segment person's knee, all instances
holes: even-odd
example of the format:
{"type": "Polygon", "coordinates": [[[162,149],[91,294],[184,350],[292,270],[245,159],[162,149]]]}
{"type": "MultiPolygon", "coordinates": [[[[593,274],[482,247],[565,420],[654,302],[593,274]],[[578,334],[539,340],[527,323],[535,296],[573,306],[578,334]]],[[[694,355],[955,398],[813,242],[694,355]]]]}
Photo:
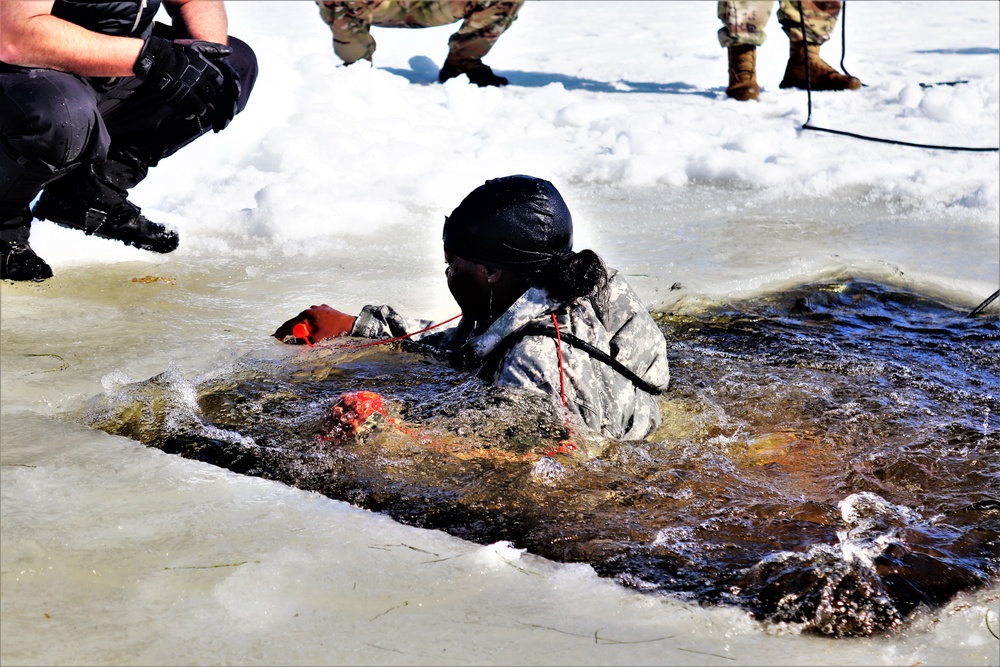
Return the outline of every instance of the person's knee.
{"type": "Polygon", "coordinates": [[[109,139],[98,109],[95,96],[84,84],[74,77],[58,72],[49,72],[45,76],[29,78],[4,91],[10,98],[18,100],[17,104],[4,104],[5,125],[4,132],[8,148],[26,158],[37,160],[57,169],[88,159],[103,157],[107,151],[109,139]]]}
{"type": "Polygon", "coordinates": [[[240,94],[237,106],[237,113],[242,111],[245,107],[258,75],[258,63],[256,55],[252,48],[240,39],[230,36],[228,40],[228,45],[232,50],[232,54],[229,58],[230,63],[239,78],[240,86],[240,94]]]}

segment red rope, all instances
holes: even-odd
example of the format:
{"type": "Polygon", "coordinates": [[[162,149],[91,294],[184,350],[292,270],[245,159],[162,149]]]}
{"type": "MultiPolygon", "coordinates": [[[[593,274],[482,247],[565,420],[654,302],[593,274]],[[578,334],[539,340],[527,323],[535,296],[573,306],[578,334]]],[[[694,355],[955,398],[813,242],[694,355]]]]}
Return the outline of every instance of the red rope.
{"type": "Polygon", "coordinates": [[[560,380],[560,394],[562,405],[565,409],[567,405],[565,392],[565,388],[563,364],[563,358],[561,346],[561,339],[559,327],[555,312],[551,312],[551,318],[555,327],[557,347],[557,352],[560,380]]]}
{"type": "Polygon", "coordinates": [[[556,334],[557,350],[557,354],[560,378],[560,396],[562,405],[564,409],[564,418],[567,430],[567,437],[563,440],[559,442],[557,447],[549,450],[541,452],[548,456],[552,456],[556,454],[567,454],[576,451],[577,447],[572,441],[573,431],[570,418],[570,414],[567,408],[567,403],[565,389],[565,376],[563,362],[563,357],[561,343],[561,336],[559,326],[554,310],[551,315],[556,334]]]}
{"type": "Polygon", "coordinates": [[[375,341],[364,343],[351,342],[345,343],[333,343],[328,347],[345,348],[351,348],[356,349],[385,344],[409,338],[444,325],[456,319],[460,318],[463,314],[459,314],[441,322],[429,326],[414,332],[391,338],[385,339],[380,339],[375,341]]]}

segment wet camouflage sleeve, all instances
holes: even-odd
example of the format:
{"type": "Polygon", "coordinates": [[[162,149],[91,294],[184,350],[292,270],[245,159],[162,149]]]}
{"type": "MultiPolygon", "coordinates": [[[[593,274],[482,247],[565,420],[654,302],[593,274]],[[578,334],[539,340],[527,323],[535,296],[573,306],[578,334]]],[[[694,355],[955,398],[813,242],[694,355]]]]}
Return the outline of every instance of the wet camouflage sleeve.
{"type": "MultiPolygon", "coordinates": [[[[368,305],[362,309],[355,322],[350,335],[376,339],[395,337],[427,328],[434,323],[429,320],[422,320],[402,317],[391,307],[387,305],[376,306],[368,305]]],[[[418,335],[413,339],[420,339],[418,335]]]]}
{"type": "MultiPolygon", "coordinates": [[[[762,46],[766,39],[764,28],[770,17],[774,4],[773,0],[718,1],[717,13],[724,26],[718,31],[719,43],[724,47],[740,45],[762,46]]],[[[836,24],[842,5],[841,1],[804,0],[802,4],[809,44],[822,44],[828,40],[836,24]]],[[[800,25],[799,2],[788,0],[780,0],[778,18],[783,30],[793,42],[802,41],[802,34],[800,25]]]]}
{"type": "Polygon", "coordinates": [[[500,36],[514,21],[524,0],[496,0],[431,2],[424,0],[317,0],[322,20],[329,25],[333,33],[334,51],[347,65],[362,59],[371,60],[377,46],[370,32],[371,26],[408,28],[435,27],[462,21],[461,28],[449,38],[450,59],[455,63],[478,61],[489,51],[500,36]]]}

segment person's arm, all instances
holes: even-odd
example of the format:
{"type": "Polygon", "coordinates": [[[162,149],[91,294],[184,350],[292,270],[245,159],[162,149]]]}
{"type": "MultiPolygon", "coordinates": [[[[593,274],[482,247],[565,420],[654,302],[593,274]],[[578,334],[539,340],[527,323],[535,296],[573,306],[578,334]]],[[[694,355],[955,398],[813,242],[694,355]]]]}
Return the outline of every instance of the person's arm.
{"type": "Polygon", "coordinates": [[[280,325],[272,336],[283,342],[293,342],[304,341],[309,344],[351,333],[356,321],[356,317],[337,310],[325,304],[312,306],[280,325]]]}
{"type": "Polygon", "coordinates": [[[51,15],[54,0],[0,0],[0,61],[13,65],[54,69],[84,76],[132,76],[135,62],[144,43],[142,39],[104,35],[86,29],[51,15]]]}
{"type": "Polygon", "coordinates": [[[663,334],[636,293],[617,271],[611,271],[608,312],[606,316],[609,333],[611,337],[611,348],[618,351],[614,356],[650,384],[665,390],[669,383],[669,367],[666,349],[666,341],[663,334]]]}
{"type": "Polygon", "coordinates": [[[310,344],[331,338],[346,335],[376,339],[406,336],[438,347],[436,341],[451,332],[451,328],[428,333],[424,331],[432,327],[434,321],[408,318],[399,315],[392,307],[385,305],[378,306],[370,305],[364,306],[358,316],[349,315],[324,304],[318,306],[314,305],[283,323],[272,335],[280,341],[299,344],[304,341],[310,344]]]}
{"type": "Polygon", "coordinates": [[[201,40],[222,44],[228,44],[228,21],[224,3],[220,0],[167,0],[164,5],[175,27],[192,39],[201,40]]]}

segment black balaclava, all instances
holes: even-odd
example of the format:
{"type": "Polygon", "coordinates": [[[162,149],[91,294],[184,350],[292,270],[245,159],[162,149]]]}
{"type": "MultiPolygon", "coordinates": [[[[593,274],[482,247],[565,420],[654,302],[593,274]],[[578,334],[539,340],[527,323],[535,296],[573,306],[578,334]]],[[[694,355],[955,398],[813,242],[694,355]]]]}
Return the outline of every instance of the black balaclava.
{"type": "Polygon", "coordinates": [[[470,193],[445,221],[443,233],[444,250],[472,262],[502,269],[536,269],[572,253],[573,231],[571,214],[557,189],[546,180],[524,175],[514,175],[490,180],[470,193]]]}

